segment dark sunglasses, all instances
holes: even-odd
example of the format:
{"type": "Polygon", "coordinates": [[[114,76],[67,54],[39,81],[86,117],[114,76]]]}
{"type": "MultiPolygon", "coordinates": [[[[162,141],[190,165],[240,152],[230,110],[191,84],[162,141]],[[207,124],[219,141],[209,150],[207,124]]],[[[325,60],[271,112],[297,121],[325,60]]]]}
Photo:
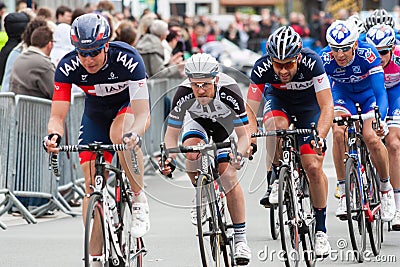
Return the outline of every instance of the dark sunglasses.
{"type": "Polygon", "coordinates": [[[191,86],[197,88],[208,88],[212,86],[214,84],[215,80],[214,78],[211,82],[191,82],[191,86]]]}
{"type": "Polygon", "coordinates": [[[347,46],[339,47],[331,46],[331,50],[334,52],[340,52],[338,51],[346,52],[353,48],[353,45],[351,45],[347,46]]]}
{"type": "Polygon", "coordinates": [[[91,50],[86,51],[82,50],[80,50],[76,48],[77,53],[81,56],[86,58],[86,57],[90,56],[88,57],[95,57],[99,55],[104,47],[104,45],[101,46],[101,47],[91,50]]]}
{"type": "Polygon", "coordinates": [[[275,61],[272,60],[272,63],[274,67],[278,69],[282,69],[285,68],[286,70],[291,69],[294,67],[297,61],[297,59],[294,59],[294,60],[287,62],[283,63],[279,63],[275,61]]]}
{"type": "Polygon", "coordinates": [[[378,53],[382,56],[386,55],[391,51],[391,47],[390,49],[378,50],[378,53]]]}

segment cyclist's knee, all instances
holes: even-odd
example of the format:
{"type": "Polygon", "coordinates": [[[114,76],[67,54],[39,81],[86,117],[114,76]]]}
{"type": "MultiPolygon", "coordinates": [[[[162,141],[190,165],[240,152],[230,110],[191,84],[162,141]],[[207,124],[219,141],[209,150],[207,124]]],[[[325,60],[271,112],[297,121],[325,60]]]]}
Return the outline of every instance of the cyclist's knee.
{"type": "Polygon", "coordinates": [[[343,143],[344,134],[345,128],[342,126],[333,125],[332,129],[333,139],[334,142],[338,142],[343,143]]]}
{"type": "Polygon", "coordinates": [[[186,171],[189,172],[197,172],[198,168],[199,170],[201,166],[199,156],[192,153],[187,153],[186,156],[186,171]],[[193,156],[190,156],[190,154],[193,154],[193,156]]]}
{"type": "Polygon", "coordinates": [[[323,170],[322,169],[322,165],[318,162],[320,161],[315,160],[308,163],[307,165],[303,166],[310,180],[310,182],[314,181],[317,182],[320,178],[323,170]]]}

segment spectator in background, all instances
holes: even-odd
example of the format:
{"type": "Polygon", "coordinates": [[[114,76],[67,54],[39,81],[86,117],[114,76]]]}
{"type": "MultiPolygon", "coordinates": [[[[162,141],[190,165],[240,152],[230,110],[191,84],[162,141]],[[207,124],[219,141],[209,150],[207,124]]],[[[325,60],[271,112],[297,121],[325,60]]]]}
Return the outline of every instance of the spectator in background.
{"type": "Polygon", "coordinates": [[[137,32],[133,25],[130,21],[122,21],[119,25],[116,30],[116,37],[115,41],[121,41],[127,43],[132,46],[135,46],[136,36],[137,38],[137,32]]]}
{"type": "Polygon", "coordinates": [[[56,20],[56,24],[65,23],[70,25],[72,22],[72,9],[66,6],[62,5],[56,9],[56,15],[55,13],[56,20]]]}
{"type": "Polygon", "coordinates": [[[64,55],[73,50],[74,50],[74,46],[71,43],[69,34],[70,34],[71,27],[69,24],[65,23],[60,23],[59,25],[58,23],[56,30],[55,30],[53,35],[54,41],[54,46],[52,50],[51,51],[50,56],[51,60],[55,66],[57,66],[59,61],[64,55]]]}
{"type": "Polygon", "coordinates": [[[53,33],[48,26],[41,26],[34,30],[31,37],[31,46],[17,58],[13,65],[10,77],[10,83],[11,91],[16,94],[20,94],[44,98],[51,100],[53,95],[55,66],[50,59],[50,53],[53,47],[53,33]]]}
{"type": "Polygon", "coordinates": [[[4,24],[3,26],[4,17],[6,13],[6,5],[2,2],[0,2],[0,31],[4,31],[4,24]]]}
{"type": "Polygon", "coordinates": [[[31,45],[31,36],[34,30],[39,27],[41,26],[45,26],[48,24],[47,23],[43,18],[39,17],[34,19],[27,25],[25,30],[22,35],[22,40],[11,52],[7,60],[2,84],[2,91],[5,92],[9,91],[10,83],[10,76],[13,65],[18,56],[31,45]]]}
{"type": "Polygon", "coordinates": [[[5,18],[4,26],[8,36],[8,40],[5,45],[0,52],[0,81],[2,81],[4,76],[5,66],[10,53],[21,41],[21,36],[28,24],[30,19],[26,13],[22,12],[14,12],[8,14],[5,18]]]}
{"type": "Polygon", "coordinates": [[[103,12],[104,11],[108,12],[113,15],[115,8],[114,4],[110,1],[106,0],[101,0],[103,1],[99,1],[97,5],[97,11],[103,12]]]}
{"type": "Polygon", "coordinates": [[[52,10],[50,8],[44,7],[40,7],[42,8],[39,8],[37,12],[37,16],[41,16],[42,17],[47,21],[52,20],[53,16],[52,14],[52,10]]]}
{"type": "Polygon", "coordinates": [[[72,13],[71,20],[72,22],[78,17],[84,14],[86,14],[86,11],[84,9],[80,8],[75,8],[77,9],[74,9],[72,13]]]}
{"type": "Polygon", "coordinates": [[[309,25],[310,31],[310,37],[314,39],[314,45],[320,47],[322,47],[320,39],[321,29],[322,25],[321,24],[321,19],[319,10],[314,9],[312,12],[311,17],[311,21],[309,25]]]}
{"type": "Polygon", "coordinates": [[[327,30],[330,26],[334,20],[332,15],[329,13],[325,13],[325,16],[324,14],[319,38],[322,47],[326,47],[328,44],[326,40],[326,34],[327,30]]]}
{"type": "Polygon", "coordinates": [[[224,33],[224,38],[225,38],[231,42],[238,46],[240,45],[240,36],[238,28],[236,26],[235,22],[233,22],[229,24],[228,28],[224,33]]]}
{"type": "MultiPolygon", "coordinates": [[[[27,8],[28,8],[27,3],[27,1],[25,0],[18,0],[16,4],[16,11],[18,12],[23,10],[27,8]]],[[[31,3],[31,7],[30,8],[35,12],[37,11],[38,7],[38,5],[36,1],[32,1],[31,3]]]]}

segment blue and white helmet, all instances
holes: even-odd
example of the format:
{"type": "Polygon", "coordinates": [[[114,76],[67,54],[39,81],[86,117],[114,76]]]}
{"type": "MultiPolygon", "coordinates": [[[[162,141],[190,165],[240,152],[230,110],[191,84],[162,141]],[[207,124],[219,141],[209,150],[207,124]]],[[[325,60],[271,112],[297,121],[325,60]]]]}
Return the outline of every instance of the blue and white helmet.
{"type": "Polygon", "coordinates": [[[383,24],[379,24],[374,26],[368,30],[366,37],[366,41],[371,44],[378,48],[385,47],[390,47],[394,45],[395,41],[395,34],[393,28],[388,25],[383,24]]]}
{"type": "Polygon", "coordinates": [[[336,20],[336,21],[332,23],[330,27],[327,30],[326,37],[327,41],[330,46],[346,46],[352,44],[358,39],[359,35],[359,33],[356,25],[351,21],[336,20]]]}

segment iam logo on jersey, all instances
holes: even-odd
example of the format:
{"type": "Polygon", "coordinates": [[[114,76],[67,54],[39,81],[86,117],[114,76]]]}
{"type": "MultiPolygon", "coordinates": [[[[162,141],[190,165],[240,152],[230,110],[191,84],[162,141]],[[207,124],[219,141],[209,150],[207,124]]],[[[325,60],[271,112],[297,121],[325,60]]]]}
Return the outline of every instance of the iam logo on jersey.
{"type": "Polygon", "coordinates": [[[334,27],[330,32],[329,35],[339,44],[350,35],[350,31],[349,30],[344,24],[340,23],[334,27]]]}

